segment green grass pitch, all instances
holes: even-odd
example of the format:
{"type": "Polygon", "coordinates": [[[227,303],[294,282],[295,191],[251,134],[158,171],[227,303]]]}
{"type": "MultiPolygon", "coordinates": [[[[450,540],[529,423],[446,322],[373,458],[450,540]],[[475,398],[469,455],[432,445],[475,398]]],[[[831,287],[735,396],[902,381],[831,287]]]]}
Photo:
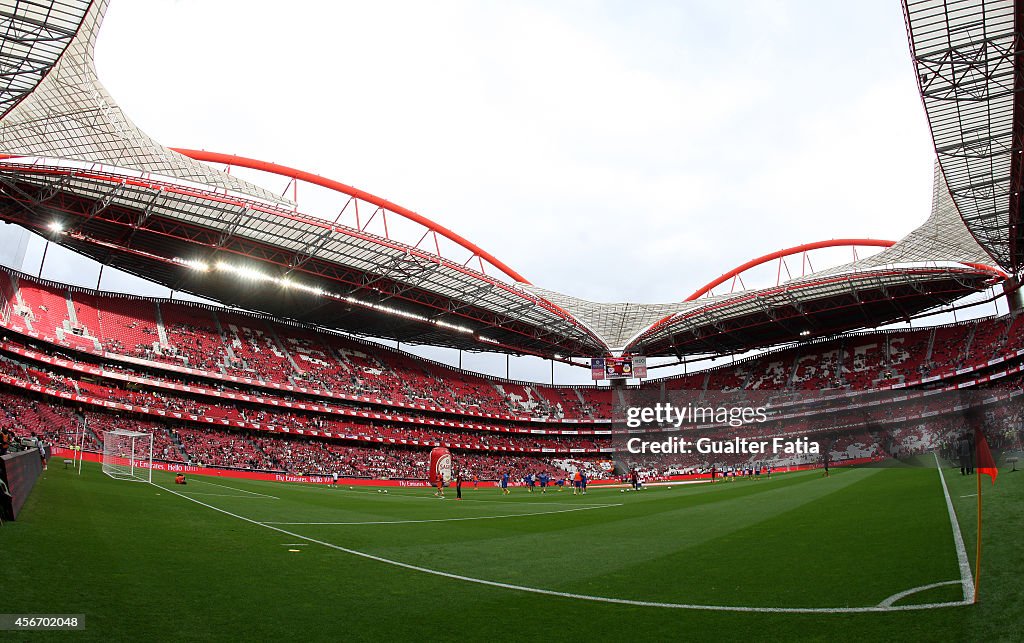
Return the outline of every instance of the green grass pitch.
{"type": "MultiPolygon", "coordinates": [[[[326,487],[191,476],[187,487],[173,486],[169,474],[156,474],[154,485],[110,480],[88,464],[81,476],[54,465],[38,483],[19,520],[0,529],[5,561],[0,570],[4,613],[85,613],[85,632],[20,633],[27,640],[661,640],[672,639],[955,640],[1020,640],[1024,635],[1024,584],[1021,580],[1024,474],[1003,473],[993,488],[985,477],[985,542],[979,604],[926,610],[831,613],[832,608],[870,608],[905,590],[961,579],[956,548],[939,477],[935,467],[834,469],[831,479],[814,472],[777,475],[768,480],[653,488],[636,494],[593,488],[585,497],[557,491],[529,494],[521,488],[504,498],[494,487],[466,488],[464,502],[434,499],[430,490],[326,487]],[[757,612],[674,608],[655,604],[755,608],[757,612]],[[763,608],[810,608],[808,613],[774,612],[763,608]]],[[[947,467],[946,479],[973,570],[976,532],[975,481],[947,467]]],[[[909,595],[896,606],[961,601],[962,584],[950,583],[909,595]]]]}

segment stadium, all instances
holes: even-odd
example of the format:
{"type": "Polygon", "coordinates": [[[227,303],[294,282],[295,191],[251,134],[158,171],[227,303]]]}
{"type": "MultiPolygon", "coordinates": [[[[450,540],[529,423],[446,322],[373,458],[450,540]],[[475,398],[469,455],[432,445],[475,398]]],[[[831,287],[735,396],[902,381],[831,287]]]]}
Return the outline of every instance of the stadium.
{"type": "MultiPolygon", "coordinates": [[[[0,629],[14,639],[153,640],[447,640],[585,638],[1019,640],[1023,635],[1020,532],[1024,525],[1024,477],[1015,475],[1024,437],[1024,122],[1023,1],[902,0],[908,58],[886,61],[914,84],[917,116],[927,121],[931,205],[890,240],[872,230],[841,238],[807,239],[804,224],[771,226],[789,238],[779,251],[738,242],[701,262],[703,275],[684,275],[666,252],[657,274],[643,274],[640,233],[595,246],[576,268],[523,269],[545,244],[588,246],[587,230],[549,235],[535,218],[509,223],[499,201],[527,188],[488,166],[498,159],[472,159],[506,185],[466,237],[444,219],[329,176],[243,150],[208,150],[155,139],[101,82],[96,63],[110,0],[2,0],[0,111],[0,541],[2,545],[0,629]],[[591,301],[611,273],[627,285],[614,302],[591,301]],[[652,304],[645,297],[665,282],[680,295],[652,304]]],[[[176,42],[201,41],[226,10],[240,32],[280,11],[234,6],[195,24],[163,16],[176,42]]],[[[265,69],[262,100],[279,100],[290,121],[315,121],[265,69]]],[[[400,180],[402,162],[385,154],[358,159],[387,180],[400,180]]],[[[328,85],[353,59],[321,60],[301,58],[328,85]]],[[[699,242],[723,248],[750,222],[738,218],[699,242]]],[[[289,121],[248,125],[249,137],[273,142],[289,121]]],[[[202,74],[230,77],[238,62],[205,58],[202,74]]],[[[175,79],[153,72],[166,91],[149,102],[177,104],[175,79]]],[[[244,97],[234,113],[214,109],[212,128],[245,118],[244,97]]],[[[443,6],[443,21],[458,22],[480,8],[443,6]]],[[[631,210],[624,225],[642,229],[657,216],[631,210]]],[[[833,223],[842,205],[820,203],[816,220],[833,223]]],[[[440,160],[417,171],[428,184],[446,171],[440,160]]],[[[673,199],[699,201],[701,190],[672,185],[673,199]]],[[[404,109],[429,112],[433,95],[417,95],[404,109]]],[[[668,227],[705,228],[669,217],[668,227]]],[[[136,73],[129,55],[112,62],[136,73]]],[[[473,60],[491,74],[483,49],[473,60]]],[[[871,192],[854,176],[851,191],[871,192]]]]}

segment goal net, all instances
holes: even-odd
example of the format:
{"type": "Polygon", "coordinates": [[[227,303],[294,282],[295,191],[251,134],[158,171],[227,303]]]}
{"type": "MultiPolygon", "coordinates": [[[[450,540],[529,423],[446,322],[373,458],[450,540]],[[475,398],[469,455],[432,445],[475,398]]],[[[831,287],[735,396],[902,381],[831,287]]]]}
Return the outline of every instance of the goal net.
{"type": "Polygon", "coordinates": [[[153,445],[153,434],[118,429],[104,433],[104,445],[102,463],[102,469],[104,473],[113,478],[145,482],[151,482],[153,445]]]}

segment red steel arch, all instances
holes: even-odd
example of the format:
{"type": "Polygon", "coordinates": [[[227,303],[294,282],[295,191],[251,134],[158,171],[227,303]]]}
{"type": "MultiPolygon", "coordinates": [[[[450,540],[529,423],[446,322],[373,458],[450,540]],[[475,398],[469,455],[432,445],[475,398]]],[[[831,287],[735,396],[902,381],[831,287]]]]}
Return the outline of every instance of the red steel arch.
{"type": "MultiPolygon", "coordinates": [[[[752,268],[774,260],[813,250],[834,247],[876,247],[887,248],[893,246],[896,242],[889,240],[885,240],[861,238],[846,238],[821,241],[803,244],[764,255],[747,262],[722,275],[691,294],[685,301],[693,301],[706,294],[714,288],[752,268]]],[[[989,265],[969,262],[959,262],[966,266],[990,272],[1004,279],[1008,277],[1006,273],[998,268],[989,265]]]]}
{"type": "Polygon", "coordinates": [[[714,288],[752,268],[774,260],[817,249],[835,247],[845,247],[866,246],[887,248],[893,246],[896,242],[888,240],[866,239],[835,239],[803,244],[767,254],[749,261],[733,269],[710,282],[687,297],[685,301],[693,301],[709,292],[714,288]]]}
{"type": "Polygon", "coordinates": [[[419,224],[459,245],[490,264],[515,281],[527,285],[532,285],[526,278],[503,262],[460,235],[420,214],[352,186],[308,172],[278,164],[240,156],[207,151],[182,148],[170,148],[176,152],[198,161],[242,167],[270,173],[316,185],[357,198],[400,215],[419,224]]]}

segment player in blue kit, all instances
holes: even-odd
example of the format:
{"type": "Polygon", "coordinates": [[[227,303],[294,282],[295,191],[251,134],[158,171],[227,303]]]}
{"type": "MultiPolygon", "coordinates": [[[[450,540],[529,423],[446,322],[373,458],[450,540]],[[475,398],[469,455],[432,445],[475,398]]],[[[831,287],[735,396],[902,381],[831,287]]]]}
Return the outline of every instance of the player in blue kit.
{"type": "Polygon", "coordinates": [[[509,479],[509,475],[507,472],[502,474],[500,484],[502,490],[505,495],[509,494],[510,492],[508,488],[509,479]]]}

